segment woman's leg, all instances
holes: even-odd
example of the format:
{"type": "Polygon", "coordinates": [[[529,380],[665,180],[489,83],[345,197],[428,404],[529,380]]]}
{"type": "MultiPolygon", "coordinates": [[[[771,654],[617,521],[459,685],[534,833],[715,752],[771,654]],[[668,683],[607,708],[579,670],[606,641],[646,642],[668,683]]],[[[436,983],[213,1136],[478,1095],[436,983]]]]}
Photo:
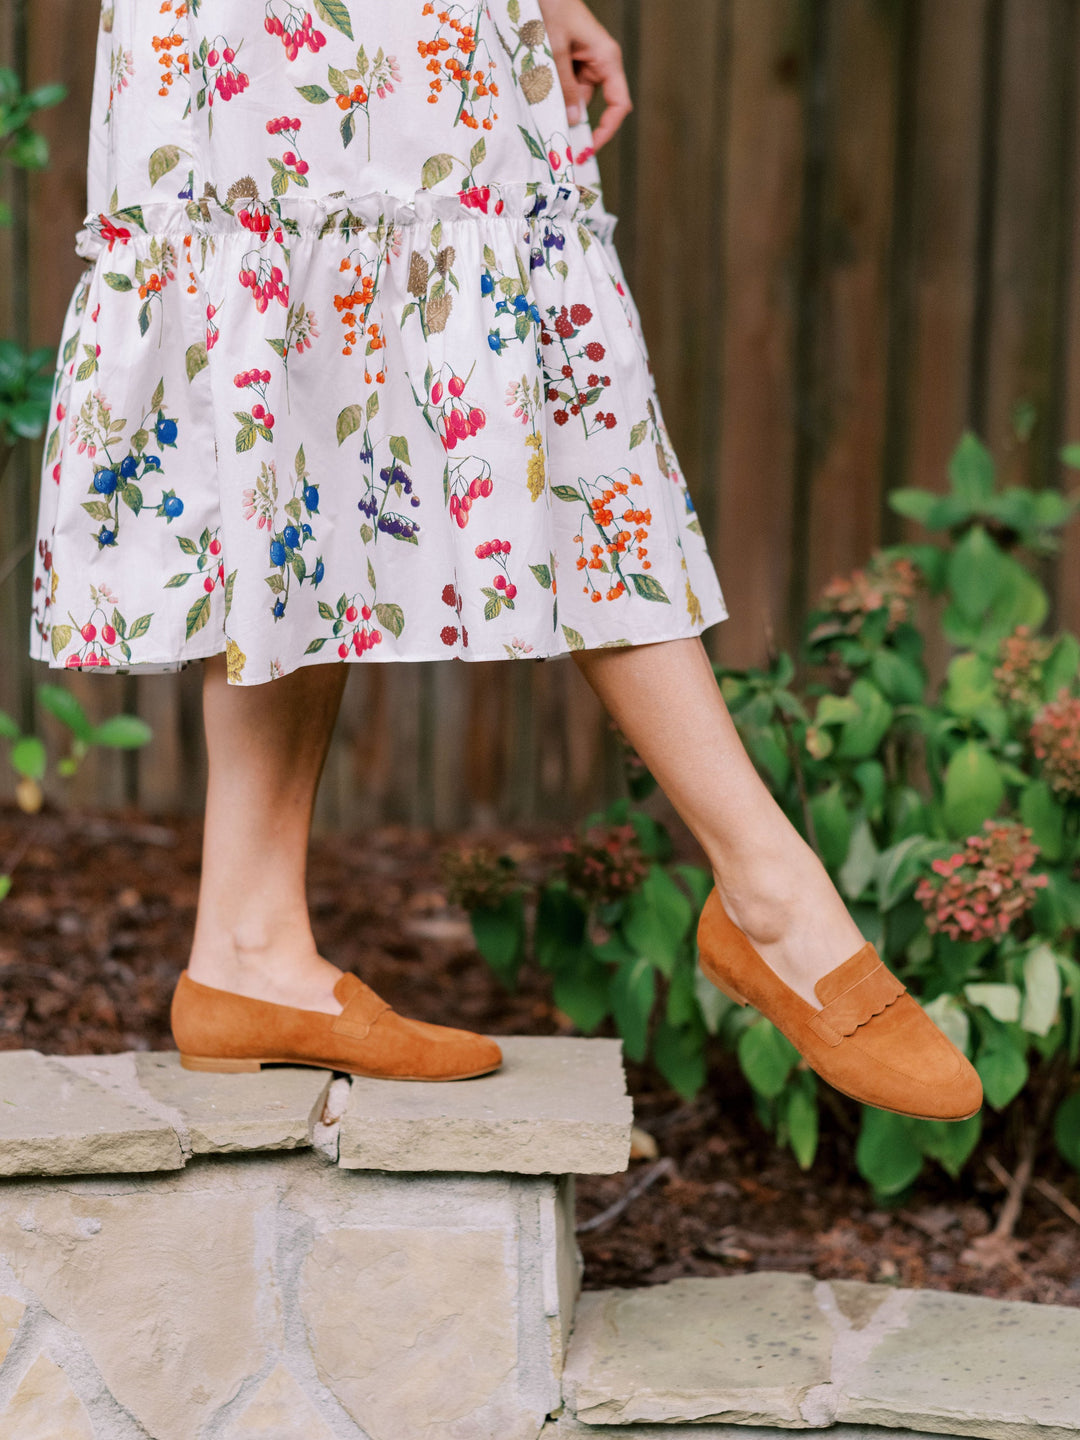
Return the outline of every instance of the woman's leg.
{"type": "Polygon", "coordinates": [[[331,993],[340,971],[319,955],[310,924],[306,898],[306,862],[314,799],[348,673],[346,665],[314,664],[257,686],[227,685],[224,655],[205,661],[203,707],[209,764],[201,881],[194,939],[188,968],[192,980],[255,998],[335,1014],[343,1008],[331,993]]]}
{"type": "Polygon", "coordinates": [[[762,782],[735,730],[702,641],[695,637],[652,644],[573,651],[580,670],[704,849],[725,909],[776,973],[816,1009],[820,1004],[812,989],[816,980],[860,949],[865,941],[815,853],[796,831],[762,782]]]}

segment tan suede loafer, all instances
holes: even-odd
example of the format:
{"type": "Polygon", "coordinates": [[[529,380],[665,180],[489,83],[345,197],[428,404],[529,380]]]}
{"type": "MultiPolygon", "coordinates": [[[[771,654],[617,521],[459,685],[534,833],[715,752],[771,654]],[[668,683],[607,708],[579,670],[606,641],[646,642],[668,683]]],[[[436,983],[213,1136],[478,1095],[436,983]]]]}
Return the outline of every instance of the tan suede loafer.
{"type": "Polygon", "coordinates": [[[401,1017],[357,976],[343,971],[332,992],[345,1008],[337,1016],[254,999],[196,982],[183,970],[171,1001],[171,1027],[183,1067],[192,1070],[220,1072],[251,1072],[273,1063],[314,1066],[372,1078],[433,1081],[466,1079],[493,1071],[502,1063],[502,1051],[493,1039],[462,1030],[401,1017]]]}
{"type": "Polygon", "coordinates": [[[814,984],[822,1008],[816,1010],[777,976],[726,912],[714,886],[703,908],[696,933],[702,970],[709,980],[739,1005],[752,1004],[788,1038],[815,1072],[848,1097],[893,1112],[922,1119],[959,1120],[975,1115],[983,1101],[979,1075],[964,1055],[940,1030],[881,959],[870,941],[814,984]]]}

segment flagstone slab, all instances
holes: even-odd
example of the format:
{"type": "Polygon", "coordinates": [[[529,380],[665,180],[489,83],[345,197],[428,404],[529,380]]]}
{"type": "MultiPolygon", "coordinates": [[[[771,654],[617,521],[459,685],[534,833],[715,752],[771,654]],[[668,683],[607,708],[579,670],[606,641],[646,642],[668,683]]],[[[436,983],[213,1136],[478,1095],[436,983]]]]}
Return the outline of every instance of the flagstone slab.
{"type": "Polygon", "coordinates": [[[809,1276],[781,1273],[761,1273],[718,1279],[688,1278],[645,1289],[587,1292],[580,1297],[564,1373],[564,1399],[579,1420],[595,1427],[636,1421],[652,1424],[722,1420],[743,1424],[807,1425],[800,1404],[810,1391],[829,1382],[833,1329],[815,1300],[815,1281],[809,1276]]]}
{"type": "Polygon", "coordinates": [[[115,1091],[98,1084],[55,1059],[31,1050],[0,1052],[0,1175],[34,1174],[61,1175],[140,1172],[179,1169],[185,1162],[178,1133],[166,1119],[115,1091]]]}
{"type": "MultiPolygon", "coordinates": [[[[736,1424],[608,1425],[601,1429],[581,1424],[571,1416],[549,1421],[538,1440],[587,1440],[590,1436],[604,1440],[782,1440],[791,1433],[787,1429],[736,1424]]],[[[823,1429],[799,1429],[799,1440],[941,1440],[938,1436],[912,1430],[846,1425],[842,1424],[823,1429]]]]}
{"type": "Polygon", "coordinates": [[[834,1368],[834,1383],[838,1388],[838,1420],[885,1426],[911,1425],[938,1433],[1001,1440],[1076,1440],[1080,1429],[1080,1309],[930,1291],[907,1291],[895,1320],[865,1352],[834,1368]]]}
{"type": "Polygon", "coordinates": [[[135,1053],[135,1069],[139,1084],[155,1099],[177,1111],[190,1139],[192,1154],[297,1148],[311,1144],[313,1130],[321,1115],[333,1072],[300,1066],[272,1066],[255,1073],[222,1074],[187,1071],[181,1066],[178,1051],[135,1053]]]}
{"type": "Polygon", "coordinates": [[[344,1168],[401,1171],[498,1172],[523,1174],[614,1173],[627,1169],[633,1104],[626,1092],[620,1040],[549,1037],[497,1037],[505,1058],[501,1069],[492,1074],[463,1081],[435,1083],[354,1078],[340,1132],[338,1163],[344,1168]]]}

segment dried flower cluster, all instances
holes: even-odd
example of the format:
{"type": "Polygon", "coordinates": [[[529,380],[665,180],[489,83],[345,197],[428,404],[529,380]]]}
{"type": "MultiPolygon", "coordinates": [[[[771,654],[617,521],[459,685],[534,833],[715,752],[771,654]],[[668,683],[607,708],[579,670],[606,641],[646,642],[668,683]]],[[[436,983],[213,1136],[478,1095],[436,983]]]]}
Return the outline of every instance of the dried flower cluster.
{"type": "Polygon", "coordinates": [[[989,819],[984,822],[983,833],[969,836],[963,848],[948,858],[932,861],[933,877],[923,877],[915,889],[915,897],[927,912],[927,929],[932,933],[942,932],[954,940],[999,939],[1034,902],[1037,890],[1047,885],[1048,876],[1029,874],[1040,850],[1032,841],[1032,831],[1018,822],[989,819]]]}
{"type": "Polygon", "coordinates": [[[516,862],[507,854],[498,854],[485,845],[444,850],[439,857],[442,880],[446,888],[448,901],[469,911],[497,907],[506,895],[518,887],[516,862]]]}
{"type": "Polygon", "coordinates": [[[643,852],[634,826],[628,823],[609,827],[594,826],[581,836],[562,840],[563,872],[570,888],[577,891],[588,901],[603,904],[630,894],[644,880],[648,870],[648,862],[643,852]]]}
{"type": "Polygon", "coordinates": [[[1056,699],[1043,705],[1033,717],[1030,734],[1035,756],[1041,761],[1044,776],[1055,791],[1063,798],[1080,799],[1080,697],[1072,696],[1062,687],[1056,699]]]}
{"type": "Polygon", "coordinates": [[[1029,626],[1020,625],[1000,643],[998,663],[993,672],[996,693],[1003,702],[1030,710],[1039,705],[1045,665],[1053,651],[1055,642],[1049,638],[1033,636],[1029,626]]]}
{"type": "Polygon", "coordinates": [[[915,565],[905,557],[888,557],[876,551],[865,568],[854,571],[849,578],[836,577],[823,588],[819,604],[821,609],[849,622],[844,628],[853,633],[860,621],[873,612],[885,608],[888,612],[887,630],[891,632],[911,617],[912,603],[921,583],[921,575],[915,565]]]}

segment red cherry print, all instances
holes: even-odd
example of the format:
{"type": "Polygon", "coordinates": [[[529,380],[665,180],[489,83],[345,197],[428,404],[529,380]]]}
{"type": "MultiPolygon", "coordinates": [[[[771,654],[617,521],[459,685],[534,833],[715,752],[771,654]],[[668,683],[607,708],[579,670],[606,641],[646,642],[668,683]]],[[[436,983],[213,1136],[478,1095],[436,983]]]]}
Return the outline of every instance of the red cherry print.
{"type": "Polygon", "coordinates": [[[215,538],[210,543],[208,548],[210,553],[215,556],[221,552],[221,541],[215,538]]]}
{"type": "Polygon", "coordinates": [[[366,621],[370,619],[372,612],[370,607],[366,604],[364,604],[361,609],[362,618],[366,621]]]}
{"type": "Polygon", "coordinates": [[[505,592],[506,598],[512,600],[516,596],[517,588],[514,584],[508,584],[505,592]]]}
{"type": "Polygon", "coordinates": [[[92,622],[87,622],[81,629],[82,638],[87,641],[92,641],[95,637],[97,632],[95,627],[92,622]]]}
{"type": "Polygon", "coordinates": [[[350,604],[345,613],[345,618],[350,623],[354,622],[357,618],[358,612],[356,607],[350,604]]]}
{"type": "Polygon", "coordinates": [[[109,624],[102,626],[102,638],[105,643],[110,645],[114,643],[116,638],[116,630],[109,624]]]}
{"type": "Polygon", "coordinates": [[[464,383],[461,378],[453,375],[447,383],[447,388],[450,394],[455,397],[459,397],[463,393],[464,387],[464,383]]]}
{"type": "Polygon", "coordinates": [[[344,643],[340,643],[338,649],[339,656],[344,659],[348,654],[348,646],[344,643]]]}

